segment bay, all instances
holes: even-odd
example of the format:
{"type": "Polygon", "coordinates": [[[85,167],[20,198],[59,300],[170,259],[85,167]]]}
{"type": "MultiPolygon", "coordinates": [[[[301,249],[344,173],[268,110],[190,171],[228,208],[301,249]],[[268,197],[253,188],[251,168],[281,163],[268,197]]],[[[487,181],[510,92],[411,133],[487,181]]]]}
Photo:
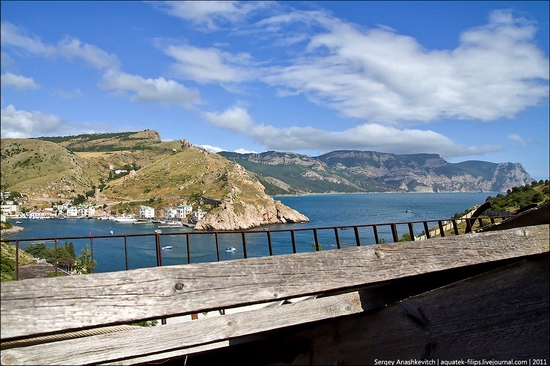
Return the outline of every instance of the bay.
{"type": "MultiPolygon", "coordinates": [[[[162,265],[169,265],[239,259],[244,258],[245,248],[249,258],[292,253],[293,249],[289,230],[295,230],[296,252],[313,251],[314,235],[311,229],[336,226],[342,227],[369,224],[392,223],[403,223],[426,220],[448,220],[454,215],[484,202],[487,197],[497,193],[402,193],[358,194],[319,194],[299,196],[276,196],[275,199],[307,216],[311,222],[296,224],[270,225],[246,234],[246,249],[240,233],[221,233],[217,236],[207,232],[198,232],[186,227],[162,228],[162,234],[158,235],[161,246],[171,246],[173,249],[161,250],[162,265]],[[271,237],[272,244],[271,253],[267,241],[267,234],[271,237]],[[235,252],[225,252],[226,247],[235,247],[235,252]]],[[[77,256],[87,244],[92,246],[97,264],[94,270],[96,273],[157,266],[156,236],[153,231],[159,227],[155,224],[136,224],[94,219],[50,219],[46,220],[24,220],[21,225],[25,230],[20,233],[9,235],[9,239],[51,238],[45,241],[19,241],[21,249],[35,242],[44,242],[52,248],[57,237],[58,245],[64,245],[65,241],[73,241],[77,256]],[[152,234],[148,236],[135,236],[142,234],[152,234]]],[[[334,229],[317,230],[317,239],[323,250],[335,249],[337,245],[334,229]]],[[[357,245],[354,230],[339,230],[339,240],[341,247],[357,245]]],[[[359,227],[361,245],[374,244],[374,235],[371,227],[359,227]]],[[[390,226],[379,227],[379,237],[387,241],[392,241],[390,226]]],[[[423,230],[422,224],[413,224],[415,235],[419,235],[423,230]]],[[[406,224],[398,225],[399,236],[407,231],[406,224]]]]}

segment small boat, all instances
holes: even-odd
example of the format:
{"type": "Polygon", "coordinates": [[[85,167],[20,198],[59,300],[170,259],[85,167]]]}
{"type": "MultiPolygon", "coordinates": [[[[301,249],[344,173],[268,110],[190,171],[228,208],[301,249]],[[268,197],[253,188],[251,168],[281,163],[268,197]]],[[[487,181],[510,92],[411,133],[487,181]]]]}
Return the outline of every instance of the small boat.
{"type": "Polygon", "coordinates": [[[179,221],[170,221],[166,222],[166,225],[171,226],[179,227],[183,226],[183,223],[179,221]]]}
{"type": "Polygon", "coordinates": [[[160,248],[163,250],[168,250],[172,249],[172,246],[164,246],[160,248]]]}
{"type": "Polygon", "coordinates": [[[109,235],[112,235],[114,234],[114,231],[112,230],[111,229],[109,233],[111,234],[109,235]]]}
{"type": "Polygon", "coordinates": [[[234,247],[227,247],[226,249],[225,247],[225,252],[232,252],[236,251],[236,248],[234,247]]]}
{"type": "Polygon", "coordinates": [[[130,223],[137,222],[138,220],[134,218],[130,217],[122,216],[123,217],[118,217],[114,218],[114,221],[121,223],[130,223]]]}
{"type": "Polygon", "coordinates": [[[14,223],[18,224],[22,224],[22,222],[21,221],[17,221],[14,223]]]}
{"type": "Polygon", "coordinates": [[[411,210],[410,209],[406,209],[405,213],[406,212],[411,212],[411,210]]]}
{"type": "Polygon", "coordinates": [[[154,230],[154,232],[158,234],[162,233],[162,230],[158,229],[154,230]]]}

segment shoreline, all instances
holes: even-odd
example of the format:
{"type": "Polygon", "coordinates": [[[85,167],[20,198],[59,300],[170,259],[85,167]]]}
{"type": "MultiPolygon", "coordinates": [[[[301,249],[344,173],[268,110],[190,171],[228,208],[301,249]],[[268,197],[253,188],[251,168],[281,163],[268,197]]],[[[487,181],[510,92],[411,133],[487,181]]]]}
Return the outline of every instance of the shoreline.
{"type": "Polygon", "coordinates": [[[9,235],[17,233],[24,231],[24,228],[19,226],[12,226],[11,228],[7,229],[3,229],[1,230],[1,234],[2,236],[7,235],[9,235]]]}

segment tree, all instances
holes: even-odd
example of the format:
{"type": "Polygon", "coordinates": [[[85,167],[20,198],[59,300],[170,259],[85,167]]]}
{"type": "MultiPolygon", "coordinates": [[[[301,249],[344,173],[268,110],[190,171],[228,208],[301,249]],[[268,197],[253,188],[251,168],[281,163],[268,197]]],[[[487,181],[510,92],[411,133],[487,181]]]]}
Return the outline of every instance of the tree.
{"type": "Polygon", "coordinates": [[[94,267],[97,263],[97,261],[91,259],[91,254],[90,245],[86,243],[85,249],[81,249],[81,254],[77,259],[76,257],[75,263],[73,267],[76,271],[77,274],[87,274],[92,273],[94,267]]]}
{"type": "Polygon", "coordinates": [[[81,194],[78,194],[73,200],[73,205],[76,205],[74,206],[81,204],[86,201],[86,197],[81,194]]]}

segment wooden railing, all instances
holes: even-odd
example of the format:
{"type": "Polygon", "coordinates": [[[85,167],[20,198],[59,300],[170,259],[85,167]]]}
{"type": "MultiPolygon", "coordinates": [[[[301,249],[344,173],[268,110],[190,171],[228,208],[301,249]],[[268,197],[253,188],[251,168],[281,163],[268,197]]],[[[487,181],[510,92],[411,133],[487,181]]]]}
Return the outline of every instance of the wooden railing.
{"type": "Polygon", "coordinates": [[[255,335],[303,324],[362,313],[369,310],[370,300],[359,290],[368,286],[411,277],[542,254],[549,252],[549,224],[478,233],[413,242],[402,242],[345,248],[336,250],[207,263],[179,265],[77,276],[27,280],[3,283],[1,290],[1,364],[96,364],[101,363],[124,364],[142,363],[194,354],[245,342],[255,335]],[[225,315],[184,322],[171,322],[172,319],[226,309],[225,315]],[[167,325],[128,328],[121,325],[168,317],[167,325]],[[278,304],[231,314],[228,310],[245,310],[248,306],[278,304]],[[309,300],[291,301],[306,296],[309,300]]]}

